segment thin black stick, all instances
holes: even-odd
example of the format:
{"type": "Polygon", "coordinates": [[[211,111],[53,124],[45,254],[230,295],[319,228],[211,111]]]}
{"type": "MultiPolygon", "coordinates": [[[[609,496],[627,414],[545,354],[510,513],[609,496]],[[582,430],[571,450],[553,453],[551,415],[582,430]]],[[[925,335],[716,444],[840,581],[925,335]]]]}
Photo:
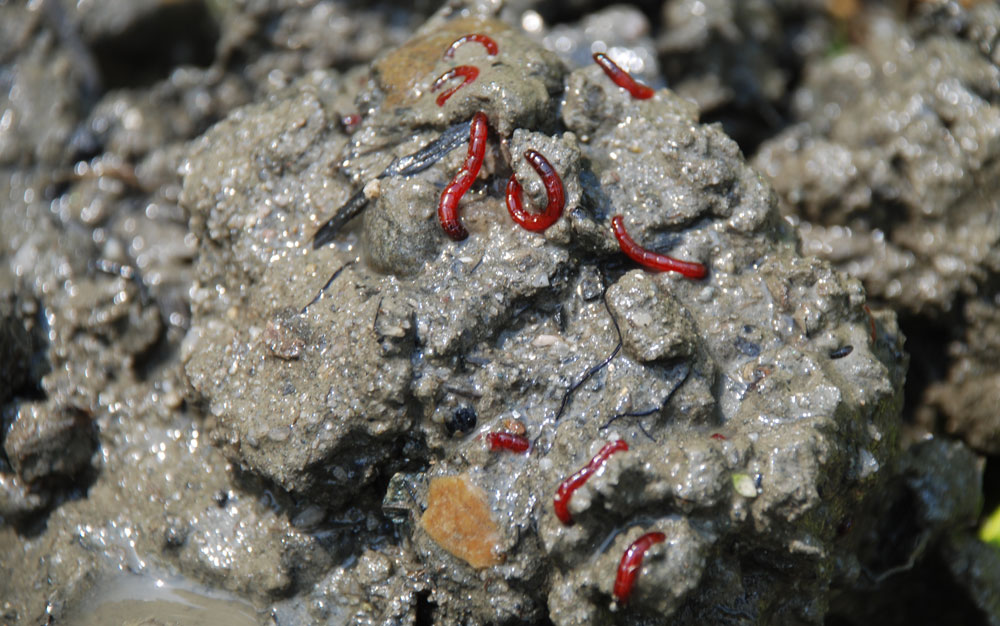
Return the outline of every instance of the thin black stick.
{"type": "Polygon", "coordinates": [[[315,297],[307,304],[302,308],[299,314],[301,315],[305,313],[309,306],[317,302],[325,291],[340,274],[345,268],[354,263],[354,260],[343,265],[335,271],[321,289],[317,293],[315,297]]]}
{"type": "Polygon", "coordinates": [[[379,317],[381,311],[382,305],[384,299],[384,295],[382,295],[379,300],[375,314],[373,318],[372,327],[372,332],[377,335],[377,331],[376,329],[377,325],[377,321],[379,317]]]}
{"type": "Polygon", "coordinates": [[[453,150],[468,141],[471,129],[471,120],[453,125],[447,129],[436,139],[423,148],[412,154],[396,159],[380,174],[379,178],[390,176],[410,176],[430,167],[453,150]]]}
{"type": "MultiPolygon", "coordinates": [[[[688,365],[682,378],[673,387],[664,399],[659,406],[637,412],[629,412],[617,414],[608,420],[603,426],[599,427],[599,431],[607,429],[612,423],[619,419],[626,417],[644,417],[663,410],[666,405],[672,398],[680,387],[684,384],[689,377],[691,372],[691,367],[688,365]]],[[[655,442],[655,438],[646,430],[641,421],[637,422],[641,431],[650,439],[655,442]]]]}
{"type": "Polygon", "coordinates": [[[592,367],[584,374],[582,378],[571,386],[564,395],[559,409],[555,418],[555,422],[559,420],[564,412],[570,400],[573,393],[591,377],[610,363],[617,355],[622,347],[622,335],[619,325],[608,304],[606,295],[607,287],[602,293],[602,300],[615,329],[617,336],[617,343],[614,349],[609,356],[600,363],[592,367]]]}
{"type": "MultiPolygon", "coordinates": [[[[472,120],[450,126],[437,138],[416,152],[393,160],[376,178],[381,178],[401,176],[408,177],[428,168],[468,140],[472,120]]],[[[369,200],[362,189],[355,193],[337,210],[333,216],[318,229],[313,238],[313,248],[317,249],[333,240],[344,225],[359,214],[367,207],[369,200]]]]}
{"type": "MultiPolygon", "coordinates": [[[[663,404],[640,412],[632,412],[616,414],[610,420],[598,429],[601,430],[606,430],[615,420],[625,417],[642,417],[650,415],[657,412],[663,408],[663,404]]],[[[655,443],[656,439],[648,432],[640,419],[637,424],[641,432],[648,438],[655,443]]]]}
{"type": "Polygon", "coordinates": [[[317,249],[333,240],[346,223],[361,213],[367,205],[368,199],[362,189],[357,192],[342,205],[331,218],[318,229],[314,236],[313,249],[317,249]]]}

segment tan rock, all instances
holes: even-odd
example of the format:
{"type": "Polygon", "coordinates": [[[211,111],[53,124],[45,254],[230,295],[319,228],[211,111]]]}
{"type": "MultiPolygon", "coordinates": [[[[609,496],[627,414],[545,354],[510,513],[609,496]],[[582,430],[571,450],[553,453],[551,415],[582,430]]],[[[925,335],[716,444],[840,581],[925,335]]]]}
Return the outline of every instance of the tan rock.
{"type": "Polygon", "coordinates": [[[429,487],[428,506],[420,521],[421,526],[434,541],[447,551],[478,569],[501,563],[503,559],[498,551],[500,535],[497,525],[486,502],[486,494],[464,475],[439,477],[432,480],[429,487]]]}

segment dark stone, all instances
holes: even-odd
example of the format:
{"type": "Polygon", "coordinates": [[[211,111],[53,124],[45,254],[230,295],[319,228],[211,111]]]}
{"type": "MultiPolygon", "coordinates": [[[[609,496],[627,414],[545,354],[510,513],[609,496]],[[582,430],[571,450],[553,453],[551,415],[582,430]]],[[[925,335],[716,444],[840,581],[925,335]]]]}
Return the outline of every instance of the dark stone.
{"type": "Polygon", "coordinates": [[[94,426],[89,416],[76,409],[51,409],[46,403],[26,402],[19,406],[16,415],[4,442],[4,450],[13,469],[27,483],[54,476],[73,477],[89,466],[91,456],[96,446],[96,439],[94,426]]]}
{"type": "Polygon", "coordinates": [[[477,416],[474,408],[470,407],[459,407],[453,414],[450,419],[446,420],[445,426],[450,436],[456,433],[468,433],[476,426],[477,420],[477,416]]]}

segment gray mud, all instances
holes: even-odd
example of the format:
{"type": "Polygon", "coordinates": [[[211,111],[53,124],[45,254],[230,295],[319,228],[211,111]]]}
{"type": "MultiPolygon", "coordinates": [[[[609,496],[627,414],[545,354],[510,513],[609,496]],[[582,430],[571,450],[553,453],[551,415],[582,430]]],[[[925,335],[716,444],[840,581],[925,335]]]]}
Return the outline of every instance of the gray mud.
{"type": "Polygon", "coordinates": [[[920,614],[921,584],[940,583],[940,619],[999,624],[1000,559],[973,536],[984,494],[982,453],[997,454],[998,322],[991,289],[996,274],[996,106],[995,5],[879,17],[870,28],[899,44],[859,44],[830,59],[823,52],[857,16],[750,3],[664,3],[657,25],[636,9],[579,7],[581,19],[549,26],[543,3],[449,5],[430,15],[388,6],[361,9],[327,2],[54,2],[0,5],[0,192],[3,228],[0,238],[0,621],[13,624],[82,623],[439,624],[715,624],[862,623],[920,614]],[[469,239],[452,242],[438,223],[437,200],[466,157],[466,142],[401,175],[401,163],[479,111],[490,121],[484,164],[458,209],[469,239]],[[908,358],[898,319],[949,319],[959,307],[964,325],[955,333],[950,366],[902,421],[908,358]],[[546,205],[545,187],[522,155],[529,149],[543,153],[561,177],[567,199],[561,219],[541,234],[513,223],[504,204],[504,185],[516,175],[530,212],[546,205]],[[708,268],[702,280],[644,270],[623,255],[609,225],[617,214],[640,245],[708,268]],[[588,59],[598,43],[658,89],[650,100],[634,100],[588,59]],[[565,515],[553,504],[561,484],[613,441],[625,442],[566,502],[565,515]],[[651,531],[663,536],[646,551],[626,602],[615,575],[630,544],[651,531]],[[434,80],[456,65],[474,65],[479,76],[438,106],[434,80]],[[361,210],[320,247],[312,239],[338,208],[355,201],[361,210]],[[931,103],[932,122],[887,130],[916,98],[931,103]],[[127,55],[147,33],[159,33],[163,49],[140,64],[127,55]],[[473,41],[442,57],[449,44],[470,31],[493,37],[498,54],[473,41]],[[854,166],[814,173],[808,163],[832,153],[854,166]],[[793,95],[787,50],[809,66],[793,95]],[[525,452],[491,447],[497,436],[525,436],[525,452]],[[751,165],[728,131],[750,145],[770,135],[751,165]],[[948,136],[976,147],[947,152],[948,136]],[[775,135],[786,114],[799,122],[775,135]],[[876,114],[881,98],[900,105],[876,114]]]}
{"type": "Polygon", "coordinates": [[[933,431],[940,427],[989,455],[1000,451],[1000,425],[994,411],[998,401],[996,322],[1000,260],[1000,71],[996,41],[1000,7],[985,1],[966,11],[952,4],[926,8],[906,24],[885,10],[871,11],[867,31],[855,47],[810,67],[791,102],[800,121],[766,142],[754,162],[773,181],[783,211],[800,221],[804,252],[824,258],[863,281],[869,296],[903,314],[915,359],[912,407],[919,427],[933,431]]]}

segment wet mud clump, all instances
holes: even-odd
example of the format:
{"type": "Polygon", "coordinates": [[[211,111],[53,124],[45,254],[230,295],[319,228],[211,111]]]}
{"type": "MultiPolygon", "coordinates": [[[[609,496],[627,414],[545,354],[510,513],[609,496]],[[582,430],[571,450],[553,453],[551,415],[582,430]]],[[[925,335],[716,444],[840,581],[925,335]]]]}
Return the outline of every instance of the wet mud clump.
{"type": "Polygon", "coordinates": [[[971,294],[998,270],[996,251],[1000,228],[995,212],[982,209],[992,205],[998,178],[1000,69],[976,36],[977,28],[1000,23],[996,5],[983,2],[965,17],[958,38],[947,31],[948,23],[926,26],[898,24],[890,15],[876,14],[865,45],[813,66],[793,100],[805,120],[767,142],[756,159],[789,209],[809,222],[803,233],[805,250],[833,261],[863,279],[869,292],[911,313],[948,313],[960,294],[971,294]]]}
{"type": "Polygon", "coordinates": [[[241,109],[194,144],[186,165],[182,202],[201,241],[193,321],[181,355],[191,383],[217,425],[212,435],[230,460],[292,495],[334,511],[389,484],[382,505],[423,571],[437,623],[548,618],[562,625],[673,616],[680,624],[725,609],[761,622],[822,619],[827,592],[846,553],[837,540],[841,519],[877,491],[894,459],[903,371],[902,341],[891,315],[880,315],[873,335],[861,286],[821,261],[799,257],[793,234],[779,218],[770,189],[718,127],[700,125],[692,105],[663,89],[647,100],[634,99],[594,65],[574,69],[489,16],[450,19],[446,10],[375,65],[357,100],[368,104],[353,134],[338,126],[335,104],[343,88],[335,76],[316,73],[259,103],[241,109]],[[469,237],[456,243],[438,224],[437,199],[466,157],[466,140],[412,175],[383,175],[471,118],[485,111],[489,129],[481,172],[457,207],[469,237]],[[509,218],[501,189],[513,173],[534,211],[548,203],[542,181],[521,156],[530,149],[544,155],[561,177],[566,202],[561,219],[542,233],[528,232],[509,218]],[[609,222],[615,214],[641,245],[707,266],[704,279],[645,271],[621,255],[609,222]],[[572,525],[558,519],[552,503],[560,485],[610,441],[626,442],[566,502],[572,525]],[[619,562],[631,542],[653,530],[665,540],[648,549],[627,599],[614,591],[619,562]],[[477,77],[439,104],[438,78],[458,66],[475,66],[477,77]],[[316,249],[312,237],[326,220],[351,203],[367,206],[316,249]],[[469,433],[448,426],[456,412],[472,406],[478,421],[469,433]],[[470,41],[446,56],[450,44],[469,32],[488,36],[498,50],[470,41]],[[490,444],[521,429],[528,448],[490,444]],[[802,580],[794,593],[778,581],[802,580]]]}
{"type": "Polygon", "coordinates": [[[828,260],[863,281],[872,299],[900,311],[914,357],[910,411],[921,428],[957,435],[978,450],[995,455],[1000,448],[1000,425],[992,408],[1000,401],[996,371],[995,313],[1000,296],[996,286],[1000,270],[1000,215],[997,199],[1000,189],[1000,75],[996,38],[1000,11],[995,3],[981,2],[964,9],[953,3],[929,3],[904,22],[884,8],[866,11],[867,27],[858,31],[857,45],[810,67],[791,101],[799,122],[764,143],[754,161],[778,191],[782,211],[799,219],[804,251],[828,260]]]}
{"type": "MultiPolygon", "coordinates": [[[[306,531],[316,518],[306,505],[289,517],[258,488],[244,487],[224,456],[208,442],[206,417],[188,397],[188,383],[177,356],[190,324],[190,293],[197,242],[177,201],[182,181],[177,171],[189,142],[236,107],[281,84],[282,71],[296,74],[312,61],[329,66],[347,46],[357,55],[358,28],[383,43],[394,40],[383,16],[356,19],[339,40],[300,56],[286,29],[269,30],[278,2],[223,9],[204,2],[99,2],[0,3],[0,481],[0,622],[5,624],[88,623],[139,621],[142,610],[83,608],[109,598],[144,599],[174,591],[199,595],[163,605],[159,620],[179,604],[189,613],[201,597],[234,591],[249,599],[284,594],[300,580],[315,580],[332,566],[331,553],[306,531]],[[220,25],[221,43],[212,40],[212,23],[220,25]],[[218,44],[216,59],[197,57],[218,44]],[[185,18],[204,18],[204,24],[182,26],[185,18]]],[[[337,11],[312,13],[301,7],[281,12],[280,23],[308,23],[319,29],[318,14],[337,22],[337,11]]],[[[198,614],[203,621],[222,624],[222,608],[198,614]]],[[[258,622],[257,608],[239,603],[258,622]]],[[[404,19],[393,28],[410,32],[404,19]]]]}
{"type": "MultiPolygon", "coordinates": [[[[759,168],[787,172],[769,183],[715,118],[757,142],[760,125],[730,126],[740,109],[781,124],[766,108],[784,99],[797,70],[779,65],[790,39],[778,31],[778,8],[721,2],[700,22],[697,3],[665,2],[658,34],[639,10],[619,7],[548,27],[541,4],[450,3],[426,19],[410,9],[362,9],[328,2],[132,3],[125,10],[101,0],[91,14],[61,3],[0,7],[0,62],[0,85],[14,86],[0,103],[0,192],[4,224],[0,243],[0,622],[21,624],[151,619],[152,602],[212,622],[276,624],[809,624],[885,621],[913,585],[937,579],[963,599],[950,617],[965,624],[1000,614],[991,595],[1000,566],[967,531],[979,513],[984,464],[964,443],[915,438],[901,418],[909,358],[894,310],[951,315],[945,301],[895,300],[879,281],[835,255],[815,255],[814,240],[838,194],[813,202],[794,185],[834,184],[802,173],[796,151],[836,125],[805,121],[754,157],[759,168]],[[119,52],[152,31],[169,34],[134,83],[119,52]],[[634,85],[590,56],[603,51],[653,88],[634,85]],[[68,79],[47,90],[42,69],[51,63],[68,79]],[[202,17],[207,23],[178,35],[177,16],[202,17]],[[752,34],[745,58],[732,28],[752,34]],[[718,36],[733,45],[700,58],[718,36]],[[742,75],[758,91],[733,92],[742,75]],[[50,108],[28,114],[44,92],[50,108]],[[699,61],[685,69],[671,55],[699,61]]],[[[992,270],[984,251],[938,293],[965,294],[967,385],[991,379],[995,321],[984,287],[992,270]]],[[[912,41],[953,51],[968,63],[956,83],[989,102],[989,68],[965,48],[990,36],[969,26],[949,31],[929,17],[912,41]]],[[[847,151],[870,149],[871,166],[842,184],[857,199],[896,154],[837,134],[847,151]]],[[[797,15],[810,30],[809,62],[834,28],[811,6],[797,15]]],[[[980,161],[955,163],[983,186],[993,165],[983,123],[980,161]]],[[[990,451],[990,427],[955,419],[947,427],[990,451]]],[[[983,405],[931,390],[942,411],[980,416],[983,405]]],[[[896,195],[931,232],[949,216],[918,210],[922,195],[896,195]]],[[[962,207],[972,188],[962,187],[943,199],[962,207]]],[[[855,204],[837,220],[878,213],[855,204]]],[[[844,111],[866,98],[837,100],[844,111]]],[[[906,97],[931,96],[917,84],[906,97]]]]}

